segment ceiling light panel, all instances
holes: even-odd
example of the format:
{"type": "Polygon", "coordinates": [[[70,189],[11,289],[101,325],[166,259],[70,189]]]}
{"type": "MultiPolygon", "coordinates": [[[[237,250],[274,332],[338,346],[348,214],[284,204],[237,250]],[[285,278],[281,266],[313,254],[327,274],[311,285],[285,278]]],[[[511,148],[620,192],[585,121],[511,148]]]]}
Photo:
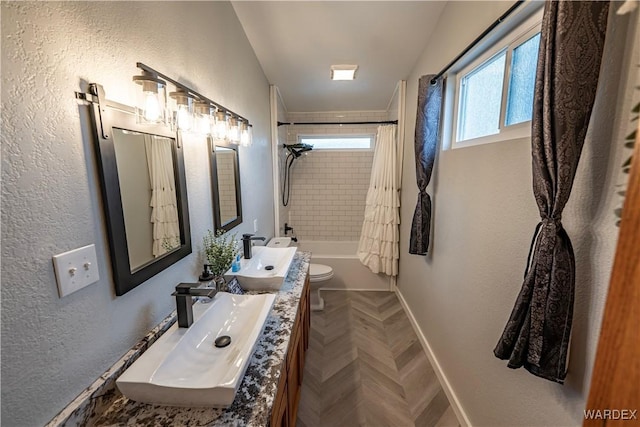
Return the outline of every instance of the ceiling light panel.
{"type": "Polygon", "coordinates": [[[356,65],[331,65],[331,80],[354,80],[356,71],[359,67],[356,65]]]}

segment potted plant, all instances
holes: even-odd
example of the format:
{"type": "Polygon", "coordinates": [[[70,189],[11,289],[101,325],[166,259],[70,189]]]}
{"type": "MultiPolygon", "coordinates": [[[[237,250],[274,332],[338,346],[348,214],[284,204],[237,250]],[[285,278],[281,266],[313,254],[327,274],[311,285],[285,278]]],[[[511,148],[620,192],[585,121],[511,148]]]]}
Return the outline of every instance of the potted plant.
{"type": "Polygon", "coordinates": [[[220,230],[214,234],[210,229],[203,239],[203,246],[208,268],[213,277],[217,287],[224,287],[225,282],[223,275],[231,266],[239,250],[235,234],[231,235],[222,230],[220,230]]]}

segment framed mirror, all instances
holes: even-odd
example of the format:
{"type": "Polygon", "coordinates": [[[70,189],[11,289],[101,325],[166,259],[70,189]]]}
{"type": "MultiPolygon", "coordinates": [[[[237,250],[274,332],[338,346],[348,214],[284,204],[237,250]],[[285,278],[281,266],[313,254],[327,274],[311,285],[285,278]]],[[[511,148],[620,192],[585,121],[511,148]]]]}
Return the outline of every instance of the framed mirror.
{"type": "Polygon", "coordinates": [[[96,148],[107,227],[112,268],[117,295],[122,295],[186,256],[192,252],[183,151],[176,134],[164,125],[141,125],[136,122],[135,110],[127,106],[104,100],[102,104],[94,104],[93,113],[95,128],[96,148]]]}
{"type": "Polygon", "coordinates": [[[236,226],[242,223],[242,209],[238,151],[236,146],[218,145],[210,138],[212,188],[213,192],[214,223],[216,231],[221,230],[229,231],[236,226]]]}

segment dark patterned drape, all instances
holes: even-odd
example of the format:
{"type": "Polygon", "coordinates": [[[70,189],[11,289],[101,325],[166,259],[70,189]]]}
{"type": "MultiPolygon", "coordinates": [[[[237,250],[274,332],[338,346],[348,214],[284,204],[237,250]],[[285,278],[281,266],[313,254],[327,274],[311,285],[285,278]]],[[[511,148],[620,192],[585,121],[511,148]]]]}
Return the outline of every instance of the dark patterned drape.
{"type": "Polygon", "coordinates": [[[419,191],[417,205],[414,213],[411,230],[409,254],[426,255],[428,251],[430,234],[431,216],[431,199],[426,189],[431,177],[439,140],[440,116],[442,101],[443,82],[440,78],[432,85],[431,81],[436,75],[426,75],[419,78],[418,99],[418,105],[416,118],[415,139],[414,143],[415,147],[416,177],[419,191]]]}
{"type": "Polygon", "coordinates": [[[542,221],[537,225],[532,251],[522,287],[506,327],[494,351],[498,358],[507,360],[510,368],[524,367],[533,374],[562,384],[566,375],[566,365],[572,322],[575,276],[574,255],[569,237],[561,224],[561,215],[570,194],[595,98],[606,28],[609,2],[554,1],[546,3],[545,8],[537,69],[532,126],[533,190],[542,221]]]}

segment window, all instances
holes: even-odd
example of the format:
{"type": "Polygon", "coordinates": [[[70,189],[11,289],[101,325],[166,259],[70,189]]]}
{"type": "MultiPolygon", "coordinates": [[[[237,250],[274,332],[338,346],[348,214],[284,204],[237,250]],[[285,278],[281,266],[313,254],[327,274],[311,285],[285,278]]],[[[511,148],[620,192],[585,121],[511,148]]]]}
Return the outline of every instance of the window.
{"type": "Polygon", "coordinates": [[[313,145],[313,150],[369,150],[373,149],[373,145],[374,135],[338,135],[336,136],[322,135],[320,136],[299,136],[298,140],[301,143],[313,145]]]}
{"type": "Polygon", "coordinates": [[[455,81],[455,89],[447,89],[445,110],[450,109],[450,113],[445,113],[445,126],[452,130],[444,133],[452,148],[526,137],[530,136],[530,123],[532,116],[535,78],[540,37],[540,29],[541,13],[537,13],[524,22],[512,28],[510,32],[495,42],[491,42],[489,47],[483,46],[484,50],[480,52],[476,51],[474,57],[469,59],[450,76],[450,80],[455,81]]]}

